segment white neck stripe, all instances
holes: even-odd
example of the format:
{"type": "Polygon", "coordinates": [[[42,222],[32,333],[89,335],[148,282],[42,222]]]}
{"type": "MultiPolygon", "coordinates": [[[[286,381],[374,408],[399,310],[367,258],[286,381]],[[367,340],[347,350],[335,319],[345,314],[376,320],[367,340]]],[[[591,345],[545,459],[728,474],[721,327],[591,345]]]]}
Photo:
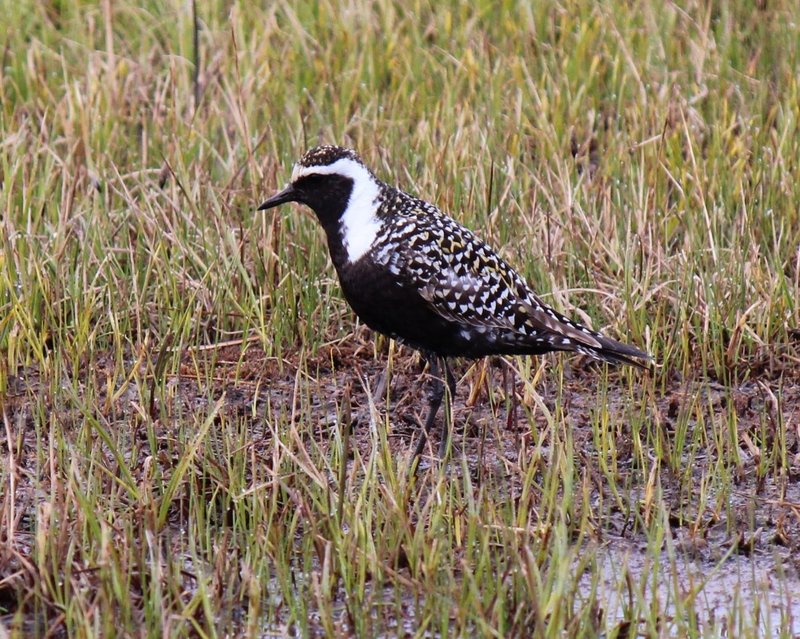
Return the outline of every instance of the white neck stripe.
{"type": "Polygon", "coordinates": [[[337,174],[352,179],[353,187],[346,208],[340,219],[340,236],[350,263],[354,263],[369,252],[383,224],[382,220],[376,215],[378,206],[377,200],[380,194],[380,185],[368,169],[358,162],[349,158],[342,158],[329,165],[307,167],[297,164],[292,171],[292,183],[307,175],[318,174],[326,175],[337,174]]]}

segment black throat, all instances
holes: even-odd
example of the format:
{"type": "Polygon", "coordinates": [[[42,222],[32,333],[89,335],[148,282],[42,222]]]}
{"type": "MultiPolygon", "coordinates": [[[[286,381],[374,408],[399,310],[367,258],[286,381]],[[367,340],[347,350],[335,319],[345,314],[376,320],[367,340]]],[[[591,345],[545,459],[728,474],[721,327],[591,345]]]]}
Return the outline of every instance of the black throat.
{"type": "Polygon", "coordinates": [[[298,201],[310,207],[316,215],[326,234],[330,254],[337,271],[346,263],[347,257],[340,233],[341,218],[347,208],[353,189],[353,182],[351,178],[336,174],[312,174],[301,178],[295,182],[294,186],[298,193],[298,201]]]}
{"type": "Polygon", "coordinates": [[[338,228],[339,222],[348,204],[353,188],[353,179],[337,174],[328,175],[318,174],[312,174],[299,179],[293,185],[298,194],[298,201],[310,207],[315,213],[326,232],[331,228],[338,228]]]}

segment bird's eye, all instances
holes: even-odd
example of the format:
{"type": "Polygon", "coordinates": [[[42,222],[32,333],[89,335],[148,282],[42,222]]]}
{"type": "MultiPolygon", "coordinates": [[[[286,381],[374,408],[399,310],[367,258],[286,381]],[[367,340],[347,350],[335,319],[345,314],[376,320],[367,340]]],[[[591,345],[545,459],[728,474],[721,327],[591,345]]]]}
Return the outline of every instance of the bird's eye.
{"type": "Polygon", "coordinates": [[[303,176],[294,183],[295,188],[302,190],[311,190],[317,188],[321,184],[323,177],[321,174],[312,173],[303,176]]]}

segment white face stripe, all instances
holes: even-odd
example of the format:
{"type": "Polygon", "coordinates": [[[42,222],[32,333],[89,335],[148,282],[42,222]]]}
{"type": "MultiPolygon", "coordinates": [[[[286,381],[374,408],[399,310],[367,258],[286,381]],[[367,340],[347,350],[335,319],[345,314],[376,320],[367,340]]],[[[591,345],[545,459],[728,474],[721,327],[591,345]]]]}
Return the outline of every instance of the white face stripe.
{"type": "Polygon", "coordinates": [[[356,262],[371,249],[377,235],[382,228],[383,222],[376,214],[378,206],[377,201],[380,191],[380,186],[369,170],[359,163],[349,158],[342,158],[329,165],[307,167],[297,164],[294,167],[291,178],[292,182],[310,174],[321,174],[325,175],[336,174],[350,178],[353,182],[353,188],[349,201],[340,221],[340,235],[350,263],[356,262]]]}
{"type": "Polygon", "coordinates": [[[355,182],[362,180],[374,180],[368,169],[358,162],[349,158],[342,158],[329,165],[313,166],[306,167],[298,163],[294,165],[291,180],[293,182],[307,175],[318,174],[324,175],[337,174],[350,178],[355,182]]]}

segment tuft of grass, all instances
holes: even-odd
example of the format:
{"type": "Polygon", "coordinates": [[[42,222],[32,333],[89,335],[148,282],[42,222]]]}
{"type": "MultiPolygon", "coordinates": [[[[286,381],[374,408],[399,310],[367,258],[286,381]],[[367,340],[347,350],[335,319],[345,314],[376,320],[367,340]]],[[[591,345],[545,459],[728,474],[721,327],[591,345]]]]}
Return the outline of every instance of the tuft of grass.
{"type": "Polygon", "coordinates": [[[197,21],[181,2],[19,3],[5,7],[0,97],[0,636],[291,636],[794,637],[800,630],[798,602],[800,419],[800,177],[798,5],[793,1],[661,4],[613,2],[342,2],[196,5],[197,21]],[[309,212],[254,213],[263,197],[285,182],[295,158],[318,141],[354,145],[380,176],[438,204],[487,239],[551,303],[581,320],[649,350],[659,363],[651,376],[558,357],[459,362],[453,450],[446,464],[426,459],[416,476],[408,473],[425,375],[414,355],[361,327],[340,296],[321,233],[309,212]]]}

